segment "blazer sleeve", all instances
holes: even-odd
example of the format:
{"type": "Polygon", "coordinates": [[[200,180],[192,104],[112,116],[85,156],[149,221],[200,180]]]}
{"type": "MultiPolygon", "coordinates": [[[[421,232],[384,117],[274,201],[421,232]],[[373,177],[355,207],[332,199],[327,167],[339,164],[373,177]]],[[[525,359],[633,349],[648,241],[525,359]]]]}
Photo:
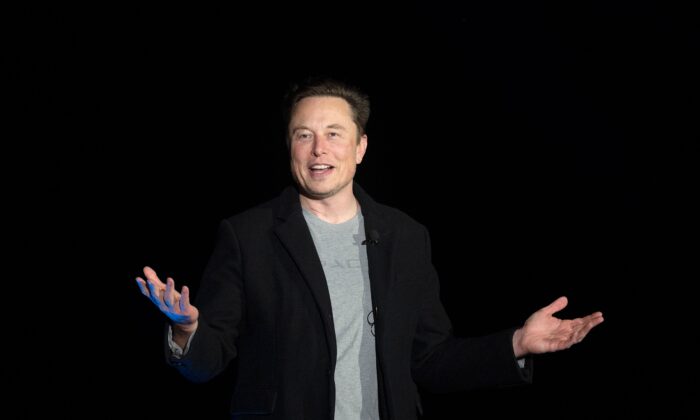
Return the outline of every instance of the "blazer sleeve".
{"type": "Polygon", "coordinates": [[[515,357],[512,344],[512,339],[515,329],[506,330],[483,337],[459,338],[453,336],[451,323],[440,300],[438,275],[431,261],[430,239],[427,230],[423,228],[422,264],[425,269],[425,280],[417,327],[412,350],[412,375],[416,383],[425,390],[436,393],[457,391],[478,388],[501,387],[531,382],[532,360],[527,361],[524,368],[520,368],[515,357]]]}
{"type": "Polygon", "coordinates": [[[173,358],[166,341],[166,361],[192,382],[203,382],[209,380],[223,371],[231,360],[237,355],[236,340],[239,334],[245,307],[243,288],[241,249],[234,229],[229,221],[223,220],[219,226],[217,243],[207,266],[194,304],[200,311],[199,324],[188,351],[181,359],[173,358]]]}

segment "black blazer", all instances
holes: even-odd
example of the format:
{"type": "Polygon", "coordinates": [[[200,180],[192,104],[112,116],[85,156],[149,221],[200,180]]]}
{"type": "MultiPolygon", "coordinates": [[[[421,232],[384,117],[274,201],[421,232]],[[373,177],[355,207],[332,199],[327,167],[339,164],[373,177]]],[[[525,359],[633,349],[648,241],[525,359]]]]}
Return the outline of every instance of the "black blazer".
{"type": "MultiPolygon", "coordinates": [[[[334,376],[336,345],[330,298],[321,264],[302,212],[297,189],[289,187],[276,199],[223,221],[220,226],[218,242],[206,270],[195,303],[200,310],[199,326],[183,359],[168,358],[168,362],[193,381],[206,381],[218,374],[235,358],[238,364],[231,408],[232,418],[309,419],[333,419],[335,397],[334,376]]],[[[400,211],[376,203],[355,183],[354,191],[363,212],[366,232],[377,231],[379,241],[367,247],[373,305],[376,309],[375,326],[380,409],[382,419],[416,419],[419,406],[417,385],[433,393],[482,387],[501,386],[529,382],[530,370],[518,368],[512,349],[513,329],[485,337],[464,339],[452,337],[450,322],[440,301],[438,278],[432,264],[429,236],[425,228],[400,211]]]]}

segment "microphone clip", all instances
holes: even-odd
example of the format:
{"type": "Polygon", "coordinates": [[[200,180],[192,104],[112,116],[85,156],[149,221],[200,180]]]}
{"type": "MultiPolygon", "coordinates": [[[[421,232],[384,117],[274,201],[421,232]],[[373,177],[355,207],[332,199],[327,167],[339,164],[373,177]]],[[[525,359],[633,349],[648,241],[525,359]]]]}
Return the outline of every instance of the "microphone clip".
{"type": "Polygon", "coordinates": [[[378,245],[379,243],[379,233],[375,230],[371,230],[368,235],[368,238],[367,238],[360,243],[363,245],[378,245]]]}

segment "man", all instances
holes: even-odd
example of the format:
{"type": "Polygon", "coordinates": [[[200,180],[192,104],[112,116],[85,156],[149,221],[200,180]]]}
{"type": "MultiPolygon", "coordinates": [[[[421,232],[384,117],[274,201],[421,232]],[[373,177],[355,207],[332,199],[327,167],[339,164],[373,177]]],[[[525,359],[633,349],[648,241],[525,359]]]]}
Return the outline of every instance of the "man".
{"type": "Polygon", "coordinates": [[[170,363],[192,381],[205,381],[220,373],[234,358],[239,362],[231,409],[234,418],[315,419],[415,419],[419,408],[417,386],[437,392],[529,382],[531,368],[524,356],[564,349],[582,340],[590,330],[604,320],[599,312],[573,320],[560,320],[551,316],[568,304],[563,296],[530,316],[522,327],[479,338],[457,338],[451,335],[451,326],[439,298],[438,279],[431,262],[429,235],[425,228],[398,210],[375,203],[352,179],[368,148],[365,127],[370,114],[368,97],[338,82],[323,80],[297,87],[289,97],[287,134],[292,173],[296,183],[274,200],[221,222],[218,243],[206,269],[195,307],[190,302],[190,292],[185,285],[179,294],[171,277],[164,284],[150,267],[144,269],[145,278],[136,278],[142,293],[151,299],[170,320],[166,349],[170,363]]]}

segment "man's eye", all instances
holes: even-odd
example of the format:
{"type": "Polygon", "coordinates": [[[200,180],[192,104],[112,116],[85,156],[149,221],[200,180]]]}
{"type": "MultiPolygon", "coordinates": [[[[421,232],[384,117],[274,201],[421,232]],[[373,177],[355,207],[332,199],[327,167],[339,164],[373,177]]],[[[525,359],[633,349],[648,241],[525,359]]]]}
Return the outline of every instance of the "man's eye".
{"type": "Polygon", "coordinates": [[[339,137],[340,135],[339,133],[335,132],[330,132],[329,135],[329,137],[339,137]]]}
{"type": "Polygon", "coordinates": [[[311,134],[309,133],[298,133],[297,135],[297,139],[302,140],[307,140],[311,138],[311,134]]]}

